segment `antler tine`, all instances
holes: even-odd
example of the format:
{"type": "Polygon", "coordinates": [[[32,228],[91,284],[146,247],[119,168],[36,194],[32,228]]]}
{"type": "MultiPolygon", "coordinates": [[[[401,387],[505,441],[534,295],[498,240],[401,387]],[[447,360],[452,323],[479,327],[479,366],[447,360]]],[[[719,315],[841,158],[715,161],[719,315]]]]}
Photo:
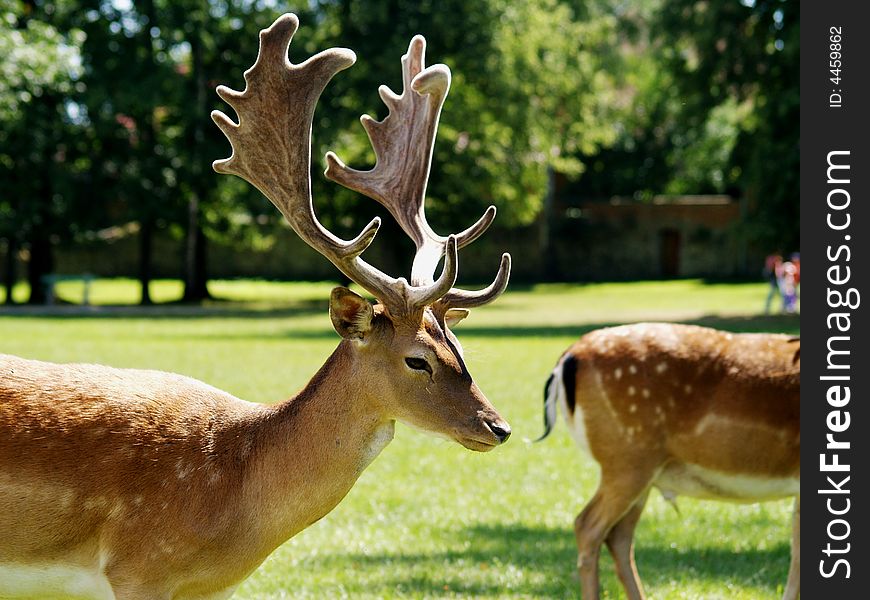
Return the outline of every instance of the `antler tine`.
{"type": "Polygon", "coordinates": [[[287,56],[289,44],[300,23],[295,15],[285,14],[259,34],[259,53],[253,66],[244,73],[246,88],[242,93],[223,86],[217,88],[217,94],[234,109],[239,118],[238,124],[221,111],[213,111],[212,118],[231,143],[232,153],[229,158],[215,161],[212,165],[216,172],[240,176],[259,189],[282,213],[299,236],[338,267],[344,274],[374,295],[397,314],[419,309],[417,302],[424,300],[430,302],[446,293],[456,282],[456,252],[447,256],[441,277],[428,285],[412,289],[404,278],[393,279],[359,257],[373,240],[380,224],[380,218],[373,219],[356,238],[348,241],[339,238],[324,228],[315,215],[311,194],[310,169],[310,136],[315,106],[324,88],[334,75],[355,63],[355,54],[347,49],[335,48],[324,51],[297,65],[290,63],[287,56]]]}
{"type": "MultiPolygon", "coordinates": [[[[417,247],[411,274],[411,285],[417,286],[430,284],[439,260],[446,250],[447,239],[434,232],[426,220],[424,202],[433,149],[441,108],[449,90],[451,75],[447,65],[437,64],[424,68],[425,39],[418,35],[412,39],[407,52],[402,58],[403,88],[401,96],[384,86],[379,87],[379,95],[390,111],[384,121],[376,121],[365,114],[360,119],[369,137],[378,160],[372,170],[360,171],[348,167],[332,152],[327,154],[326,176],[339,184],[369,196],[385,206],[417,247]]],[[[455,237],[459,248],[471,243],[489,227],[495,215],[495,207],[490,207],[476,223],[455,237]]]]}
{"type": "Polygon", "coordinates": [[[485,288],[475,291],[468,291],[453,287],[438,303],[439,309],[445,312],[450,308],[475,308],[490,303],[500,296],[505,290],[509,281],[511,265],[511,255],[505,252],[501,258],[499,269],[493,282],[485,288]]]}

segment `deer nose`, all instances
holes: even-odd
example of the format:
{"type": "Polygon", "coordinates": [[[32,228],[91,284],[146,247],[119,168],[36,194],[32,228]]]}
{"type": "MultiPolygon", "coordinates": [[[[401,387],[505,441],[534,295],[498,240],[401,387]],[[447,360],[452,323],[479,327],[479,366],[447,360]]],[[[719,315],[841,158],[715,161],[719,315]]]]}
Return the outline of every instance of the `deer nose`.
{"type": "Polygon", "coordinates": [[[487,424],[489,428],[495,436],[499,439],[499,443],[503,443],[510,437],[511,433],[511,429],[507,422],[502,421],[497,423],[489,423],[487,424]]]}

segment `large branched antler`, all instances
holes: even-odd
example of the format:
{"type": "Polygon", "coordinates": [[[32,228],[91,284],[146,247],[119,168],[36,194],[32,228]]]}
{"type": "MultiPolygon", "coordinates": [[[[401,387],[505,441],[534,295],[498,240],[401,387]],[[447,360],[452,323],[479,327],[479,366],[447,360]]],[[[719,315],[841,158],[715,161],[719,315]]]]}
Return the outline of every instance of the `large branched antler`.
{"type": "Polygon", "coordinates": [[[240,119],[238,125],[220,111],[212,112],[212,118],[232,144],[232,155],[227,159],[215,161],[213,167],[217,172],[238,175],[258,188],[282,213],[299,236],[338,267],[343,273],[378,298],[393,314],[404,314],[418,310],[445,296],[455,283],[457,270],[457,238],[449,236],[444,243],[445,265],[438,280],[412,286],[403,278],[392,278],[361,259],[360,255],[372,241],[380,224],[380,218],[373,219],[357,237],[349,241],[338,238],[322,226],[315,216],[311,195],[310,168],[310,136],[315,106],[325,86],[337,72],[355,63],[355,54],[347,49],[334,48],[322,52],[297,65],[290,63],[287,56],[289,45],[299,23],[295,15],[285,14],[260,33],[260,46],[256,63],[244,73],[246,88],[242,93],[219,85],[217,94],[234,109],[240,119]]]}
{"type": "MultiPolygon", "coordinates": [[[[327,153],[327,177],[346,187],[360,192],[376,200],[386,207],[417,247],[411,274],[411,285],[430,285],[439,260],[445,254],[450,237],[443,237],[433,231],[425,218],[425,195],[440,112],[449,89],[451,78],[449,67],[440,63],[425,68],[425,39],[418,35],[413,38],[402,60],[403,89],[400,96],[384,85],[377,91],[390,112],[382,121],[376,121],[365,114],[360,119],[369,137],[377,159],[374,167],[367,171],[359,171],[348,167],[332,152],[327,153]]],[[[504,253],[495,281],[488,288],[475,292],[453,289],[440,301],[443,307],[473,307],[492,301],[505,290],[510,270],[510,256],[504,253]]],[[[496,209],[491,205],[476,223],[456,236],[458,248],[467,245],[484,233],[495,217],[496,209]]]]}

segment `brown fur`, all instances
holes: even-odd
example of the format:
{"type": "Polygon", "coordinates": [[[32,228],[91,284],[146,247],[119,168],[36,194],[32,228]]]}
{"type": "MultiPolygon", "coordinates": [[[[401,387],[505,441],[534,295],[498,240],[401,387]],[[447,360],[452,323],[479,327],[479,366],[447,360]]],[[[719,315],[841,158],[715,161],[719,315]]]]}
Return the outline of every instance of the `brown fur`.
{"type": "MultiPolygon", "coordinates": [[[[800,364],[795,360],[796,344],[786,335],[732,334],[701,327],[669,324],[638,324],[590,332],[567,351],[576,359],[575,400],[584,422],[590,452],[602,469],[599,489],[575,522],[579,554],[578,562],[584,598],[598,598],[598,555],[601,543],[606,541],[616,562],[617,572],[630,599],[644,598],[633,556],[633,531],[652,485],[667,487],[667,476],[697,488],[693,496],[751,501],[770,499],[761,488],[745,497],[697,475],[696,466],[716,476],[750,478],[745,481],[800,478],[800,364]]],[[[799,594],[799,496],[796,501],[793,562],[784,598],[796,598],[799,594]]],[[[578,413],[566,415],[572,429],[578,413]]]]}
{"type": "Polygon", "coordinates": [[[193,598],[233,588],[256,568],[275,547],[328,513],[348,492],[360,474],[392,436],[393,419],[400,419],[453,438],[473,450],[487,450],[500,443],[489,424],[506,426],[461,365],[461,358],[452,352],[441,330],[439,341],[430,334],[431,323],[414,327],[408,318],[392,321],[378,306],[364,339],[346,339],[298,395],[273,407],[246,402],[196,380],[172,374],[88,365],[55,365],[0,354],[0,507],[0,563],[72,565],[104,572],[119,599],[193,598]],[[432,376],[407,369],[402,358],[410,354],[425,356],[433,368],[432,376]]]}

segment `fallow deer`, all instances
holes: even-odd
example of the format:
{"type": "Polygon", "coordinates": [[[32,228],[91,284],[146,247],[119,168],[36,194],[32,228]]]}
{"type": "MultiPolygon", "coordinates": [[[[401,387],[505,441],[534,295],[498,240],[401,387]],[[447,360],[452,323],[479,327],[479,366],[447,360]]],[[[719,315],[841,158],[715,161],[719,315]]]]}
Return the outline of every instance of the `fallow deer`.
{"type": "Polygon", "coordinates": [[[551,432],[560,409],[575,440],[600,466],[600,483],[594,496],[574,521],[582,598],[599,598],[598,558],[602,542],[606,543],[614,559],[616,571],[629,600],[645,597],[634,559],[633,535],[651,488],[657,487],[669,501],[678,495],[748,503],[794,496],[792,555],[784,599],[791,600],[800,596],[800,385],[799,340],[780,334],[732,334],[698,326],[658,323],[643,323],[591,331],[568,349],[558,361],[545,387],[545,437],[551,432]]]}
{"type": "Polygon", "coordinates": [[[214,162],[215,171],[238,175],[258,187],[281,212],[298,235],[379,301],[376,306],[344,287],[334,289],[328,306],[332,324],[343,339],[321,369],[297,395],[274,406],[246,402],[198,381],[173,374],[81,364],[58,365],[0,355],[0,597],[83,597],[123,600],[225,599],[277,546],[331,511],[393,436],[395,419],[450,437],[469,449],[486,452],[508,439],[511,430],[472,380],[451,327],[472,308],[490,302],[505,290],[511,258],[505,253],[493,284],[480,291],[456,289],[457,250],[482,234],[495,216],[492,206],[476,224],[458,235],[440,236],[426,223],[424,197],[439,114],[451,80],[446,65],[424,66],[425,40],[415,37],[402,61],[404,88],[401,96],[380,88],[390,113],[381,123],[362,117],[378,159],[372,171],[352,171],[330,153],[327,176],[382,203],[417,245],[410,280],[390,277],[359,257],[379,228],[376,218],[354,240],[344,241],[325,229],[315,216],[310,190],[310,135],[315,104],[330,78],[356,61],[350,49],[328,49],[297,65],[288,62],[289,43],[298,26],[297,16],[286,13],[261,33],[258,60],[245,74],[246,89],[241,93],[222,86],[216,91],[238,114],[239,124],[216,110],[211,117],[231,141],[232,157],[214,162]],[[436,280],[435,271],[442,256],[445,264],[436,280]]]}

